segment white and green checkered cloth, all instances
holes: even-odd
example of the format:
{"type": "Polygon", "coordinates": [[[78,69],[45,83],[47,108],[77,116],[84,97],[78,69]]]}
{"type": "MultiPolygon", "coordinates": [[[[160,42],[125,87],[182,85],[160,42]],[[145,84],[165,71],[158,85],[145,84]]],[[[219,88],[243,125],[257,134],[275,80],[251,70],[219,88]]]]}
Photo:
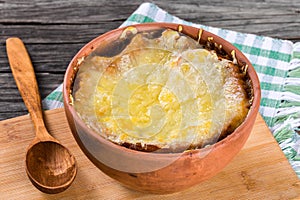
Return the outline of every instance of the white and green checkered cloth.
{"type": "MultiPolygon", "coordinates": [[[[227,30],[206,26],[185,21],[169,14],[152,3],[144,3],[121,25],[124,26],[140,23],[153,22],[168,22],[184,24],[204,29],[221,37],[232,43],[246,55],[253,65],[259,77],[261,85],[262,93],[260,112],[279,144],[299,178],[300,176],[300,86],[300,42],[294,44],[290,41],[277,39],[227,30]]],[[[62,98],[62,84],[46,98],[43,103],[45,109],[51,109],[63,107],[62,98]]]]}

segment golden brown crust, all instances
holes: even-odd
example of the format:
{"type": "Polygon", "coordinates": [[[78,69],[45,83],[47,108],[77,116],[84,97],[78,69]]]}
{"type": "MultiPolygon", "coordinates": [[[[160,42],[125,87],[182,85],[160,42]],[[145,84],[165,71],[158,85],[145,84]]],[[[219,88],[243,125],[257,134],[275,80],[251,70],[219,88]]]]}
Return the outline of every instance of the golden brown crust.
{"type": "MultiPolygon", "coordinates": [[[[235,59],[232,54],[227,54],[220,45],[214,43],[212,38],[209,38],[204,48],[211,52],[215,52],[219,61],[228,60],[224,63],[227,63],[222,73],[225,73],[224,83],[225,87],[224,93],[226,101],[231,102],[235,101],[234,97],[231,97],[235,94],[239,94],[238,98],[243,99],[237,102],[240,104],[234,107],[234,103],[229,104],[231,110],[225,112],[225,119],[222,129],[212,135],[211,138],[201,139],[195,139],[196,143],[192,140],[188,140],[182,143],[175,143],[171,145],[162,146],[156,145],[156,143],[147,142],[143,143],[141,141],[133,142],[132,138],[128,137],[130,139],[120,139],[119,136],[115,135],[113,131],[106,127],[101,127],[100,132],[105,133],[102,136],[115,143],[128,148],[140,151],[151,152],[180,152],[191,149],[201,148],[224,138],[235,130],[243,121],[246,116],[251,105],[252,90],[249,83],[250,81],[245,70],[245,66],[240,66],[234,63],[235,59]],[[234,112],[235,116],[231,116],[234,112]]],[[[114,57],[112,58],[105,58],[104,62],[106,66],[102,69],[103,73],[101,72],[102,76],[107,78],[115,76],[120,73],[122,73],[122,67],[120,64],[120,57],[114,57]]],[[[144,52],[138,51],[142,43],[145,46],[147,39],[143,39],[141,34],[133,38],[136,43],[133,42],[123,49],[122,55],[126,55],[127,50],[133,54],[135,64],[141,62],[140,60],[136,60],[144,52]]],[[[189,49],[189,46],[196,45],[182,45],[181,43],[185,44],[184,37],[175,36],[174,39],[175,43],[169,43],[168,40],[166,44],[170,46],[169,48],[178,48],[189,49]]],[[[183,60],[180,56],[179,59],[174,61],[176,63],[170,63],[171,66],[182,67],[183,60]]],[[[148,58],[148,62],[155,63],[162,58],[156,57],[152,58],[148,58]]],[[[105,107],[102,108],[95,112],[100,112],[106,118],[105,107]]],[[[98,130],[94,123],[90,124],[91,128],[98,130]]],[[[97,64],[101,63],[102,58],[98,61],[93,62],[97,64]]],[[[79,81],[80,83],[83,75],[81,74],[79,76],[79,81]]],[[[78,104],[82,104],[84,107],[84,103],[79,101],[78,104]]],[[[89,76],[94,76],[91,72],[89,76]]],[[[90,118],[86,118],[87,122],[90,118]]]]}

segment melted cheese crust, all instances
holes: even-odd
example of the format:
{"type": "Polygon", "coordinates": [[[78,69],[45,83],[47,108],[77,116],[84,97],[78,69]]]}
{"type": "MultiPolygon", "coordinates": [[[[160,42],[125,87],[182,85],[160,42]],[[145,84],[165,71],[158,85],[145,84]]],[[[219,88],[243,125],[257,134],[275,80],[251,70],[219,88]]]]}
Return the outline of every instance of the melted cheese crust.
{"type": "Polygon", "coordinates": [[[74,86],[74,106],[79,115],[87,125],[104,137],[113,142],[123,145],[130,144],[130,148],[143,150],[164,149],[171,152],[184,150],[192,148],[199,148],[217,141],[220,135],[229,133],[242,123],[248,112],[250,106],[248,96],[245,90],[244,78],[237,65],[228,60],[218,57],[215,52],[206,50],[195,41],[172,30],[165,30],[160,38],[150,39],[143,34],[137,34],[120,54],[112,57],[89,56],[80,66],[74,86]]]}

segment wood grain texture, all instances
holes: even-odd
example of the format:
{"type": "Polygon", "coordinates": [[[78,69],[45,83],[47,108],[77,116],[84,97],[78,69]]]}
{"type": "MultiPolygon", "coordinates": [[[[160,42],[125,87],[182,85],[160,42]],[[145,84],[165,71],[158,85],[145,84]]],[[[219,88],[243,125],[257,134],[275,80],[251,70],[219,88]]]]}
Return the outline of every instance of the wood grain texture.
{"type": "MultiPolygon", "coordinates": [[[[8,65],[5,48],[5,40],[9,37],[17,36],[24,40],[32,60],[36,72],[42,98],[45,97],[62,82],[65,69],[71,59],[80,48],[86,43],[97,36],[120,26],[141,3],[146,1],[132,0],[133,1],[116,0],[109,1],[103,0],[92,0],[88,1],[76,0],[55,0],[51,1],[37,0],[33,0],[29,2],[25,0],[5,0],[0,2],[0,120],[6,119],[27,113],[18,93],[8,65]]],[[[226,1],[220,0],[190,0],[184,1],[168,0],[164,1],[153,0],[151,1],[168,12],[188,21],[242,32],[274,37],[283,39],[287,39],[295,42],[300,40],[300,0],[252,0],[246,1],[230,0],[226,1]]]]}
{"type": "Polygon", "coordinates": [[[207,200],[222,199],[270,199],[274,200],[289,199],[297,199],[300,194],[300,184],[299,180],[263,121],[259,114],[253,130],[246,144],[242,150],[227,167],[213,178],[196,186],[182,192],[168,195],[156,195],[146,194],[130,190],[122,186],[118,183],[104,174],[89,161],[79,148],[74,139],[67,124],[63,109],[58,109],[45,112],[46,124],[49,131],[74,153],[78,164],[78,174],[73,184],[63,193],[52,195],[43,194],[33,187],[26,175],[24,167],[25,149],[34,136],[34,129],[28,115],[6,120],[0,122],[0,183],[1,181],[0,193],[2,199],[113,199],[195,199],[199,200],[203,199],[207,200]]]}

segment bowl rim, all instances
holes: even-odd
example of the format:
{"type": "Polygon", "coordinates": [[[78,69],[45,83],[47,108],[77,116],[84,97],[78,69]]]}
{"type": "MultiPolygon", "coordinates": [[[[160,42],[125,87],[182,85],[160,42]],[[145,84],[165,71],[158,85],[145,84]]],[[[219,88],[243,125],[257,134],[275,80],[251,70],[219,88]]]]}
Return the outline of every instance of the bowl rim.
{"type": "Polygon", "coordinates": [[[193,27],[188,25],[173,23],[154,22],[152,23],[134,24],[109,31],[95,38],[86,44],[77,52],[68,65],[63,82],[63,99],[65,108],[71,113],[73,120],[86,130],[88,130],[88,134],[95,138],[106,145],[110,146],[112,148],[121,150],[131,154],[148,155],[153,155],[167,158],[188,155],[202,153],[207,150],[207,147],[198,149],[187,150],[182,152],[177,153],[151,152],[147,152],[131,149],[114,143],[106,139],[87,126],[79,116],[72,104],[71,92],[75,76],[77,72],[77,68],[79,60],[85,57],[95,49],[95,47],[99,45],[103,39],[107,40],[115,36],[115,34],[121,34],[127,27],[134,27],[138,29],[151,30],[161,28],[170,28],[174,30],[182,29],[183,34],[192,35],[188,33],[192,30],[196,30],[201,31],[201,41],[206,41],[208,37],[213,37],[213,39],[217,44],[221,43],[224,48],[231,49],[227,52],[235,51],[235,55],[240,65],[240,61],[248,65],[247,73],[251,81],[253,92],[253,99],[252,104],[244,121],[231,133],[221,140],[209,146],[215,148],[220,148],[231,140],[233,140],[240,135],[240,130],[244,128],[252,117],[254,115],[254,119],[255,121],[260,104],[261,92],[259,79],[253,66],[244,54],[232,44],[226,40],[212,33],[201,28],[193,27]],[[88,54],[85,52],[88,51],[88,54]]]}

